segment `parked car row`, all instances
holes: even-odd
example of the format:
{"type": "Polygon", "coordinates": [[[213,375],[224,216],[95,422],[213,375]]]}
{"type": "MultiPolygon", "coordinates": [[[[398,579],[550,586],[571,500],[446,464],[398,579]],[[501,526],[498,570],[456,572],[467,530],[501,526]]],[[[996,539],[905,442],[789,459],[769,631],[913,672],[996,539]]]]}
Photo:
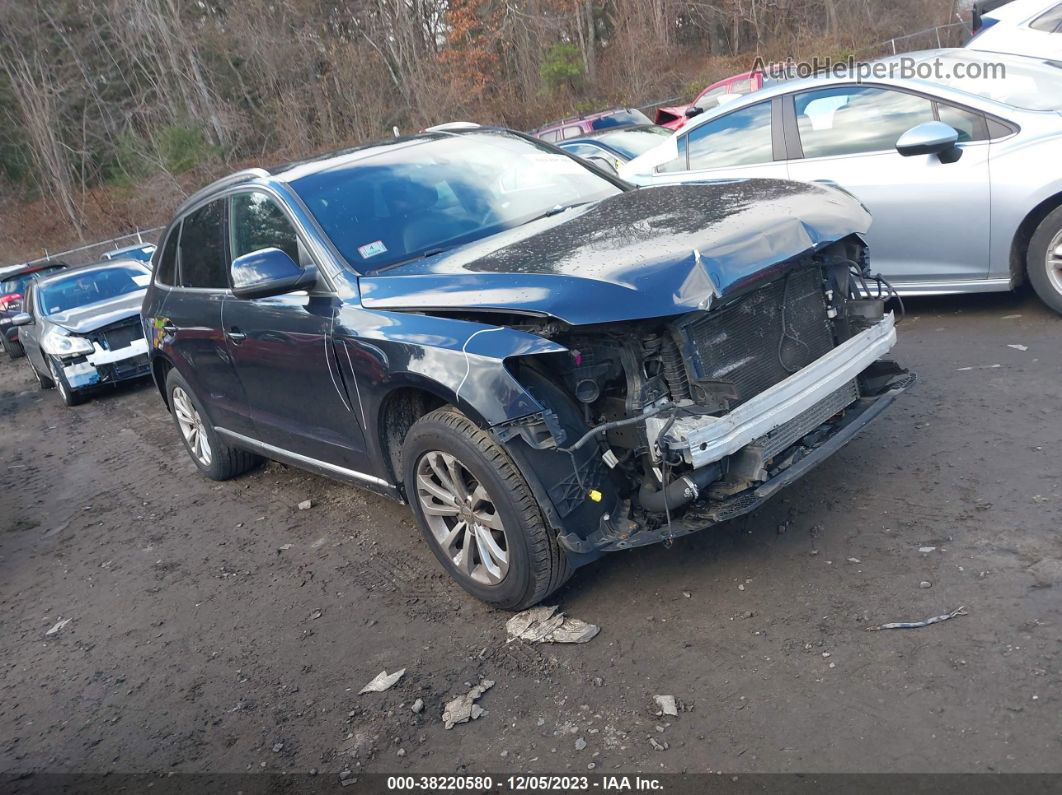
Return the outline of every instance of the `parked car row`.
{"type": "Polygon", "coordinates": [[[938,65],[943,77],[932,79],[881,78],[870,81],[844,76],[824,76],[780,82],[701,115],[655,148],[619,167],[621,177],[641,185],[752,177],[780,178],[837,185],[857,197],[876,219],[868,235],[876,266],[901,294],[918,295],[1009,290],[1027,279],[1045,304],[1062,313],[1062,173],[1052,166],[1062,161],[1062,74],[1059,62],[963,49],[924,52],[902,57],[938,65]],[[989,64],[1003,64],[1004,75],[975,79],[956,75],[987,72],[989,64]]]}
{"type": "MultiPolygon", "coordinates": [[[[1044,165],[1058,161],[1059,85],[1050,64],[1011,56],[1006,79],[993,82],[810,79],[767,86],[695,115],[674,134],[650,125],[568,120],[540,130],[559,145],[513,131],[462,122],[277,168],[244,170],[211,184],[185,201],[161,237],[150,271],[127,261],[49,276],[30,286],[25,310],[13,319],[41,385],[57,384],[67,401],[82,387],[150,371],[195,468],[215,481],[232,478],[270,458],[367,488],[409,504],[424,538],[442,567],[468,592],[500,608],[523,608],[545,599],[579,567],[608,552],[665,541],[745,514],[828,458],[883,412],[915,379],[889,356],[896,342],[896,319],[886,303],[898,293],[1006,289],[1027,275],[1046,302],[1062,311],[1062,178],[1044,165]],[[138,309],[137,339],[122,337],[138,309]]],[[[980,57],[971,50],[919,55],[967,63],[980,57]]]]}

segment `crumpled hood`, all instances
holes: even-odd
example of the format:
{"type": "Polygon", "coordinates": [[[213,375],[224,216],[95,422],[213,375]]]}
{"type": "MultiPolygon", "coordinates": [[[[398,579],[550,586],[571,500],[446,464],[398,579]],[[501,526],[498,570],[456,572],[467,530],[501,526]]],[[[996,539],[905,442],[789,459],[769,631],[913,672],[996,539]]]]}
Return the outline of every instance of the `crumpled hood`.
{"type": "Polygon", "coordinates": [[[140,290],[111,299],[47,316],[48,322],[65,328],[76,334],[88,333],[102,327],[140,314],[146,290],[140,290]]]}
{"type": "Polygon", "coordinates": [[[583,209],[577,208],[438,255],[359,279],[363,304],[368,308],[414,310],[449,309],[496,309],[547,315],[578,325],[672,316],[707,307],[712,300],[778,273],[798,257],[854,233],[866,233],[871,216],[855,199],[831,187],[794,182],[756,179],[658,186],[626,191],[583,209]]]}

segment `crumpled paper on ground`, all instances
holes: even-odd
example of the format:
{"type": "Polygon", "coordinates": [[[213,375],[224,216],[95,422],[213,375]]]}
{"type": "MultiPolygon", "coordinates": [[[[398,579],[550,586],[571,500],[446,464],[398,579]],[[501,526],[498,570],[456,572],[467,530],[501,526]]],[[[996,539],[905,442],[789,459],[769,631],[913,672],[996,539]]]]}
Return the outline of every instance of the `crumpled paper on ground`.
{"type": "Polygon", "coordinates": [[[451,729],[454,725],[477,719],[486,714],[486,711],[474,702],[495,684],[494,680],[485,679],[479,684],[463,695],[451,700],[445,705],[442,717],[446,729],[451,729]]]}
{"type": "Polygon", "coordinates": [[[387,674],[386,670],[382,671],[371,681],[359,691],[359,695],[371,692],[384,692],[394,685],[404,674],[406,669],[402,668],[389,675],[387,674]]]}
{"type": "Polygon", "coordinates": [[[507,621],[506,628],[510,640],[521,639],[534,643],[543,642],[566,643],[586,643],[599,633],[599,627],[575,618],[566,617],[563,612],[557,612],[557,606],[540,606],[523,611],[515,615],[507,621]]]}

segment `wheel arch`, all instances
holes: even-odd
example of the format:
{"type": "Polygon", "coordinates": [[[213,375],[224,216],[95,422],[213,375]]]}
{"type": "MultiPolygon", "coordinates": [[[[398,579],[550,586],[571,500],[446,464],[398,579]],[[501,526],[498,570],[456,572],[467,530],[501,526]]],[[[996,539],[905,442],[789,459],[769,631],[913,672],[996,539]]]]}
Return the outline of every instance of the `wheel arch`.
{"type": "Polygon", "coordinates": [[[168,411],[170,407],[166,393],[166,380],[170,371],[174,366],[173,362],[160,353],[156,353],[152,358],[151,364],[153,380],[168,411]]]}
{"type": "Polygon", "coordinates": [[[1019,225],[1012,240],[1010,255],[1010,266],[1012,287],[1016,287],[1025,281],[1027,277],[1027,257],[1029,245],[1036,230],[1047,216],[1062,205],[1062,192],[1058,192],[1046,198],[1029,211],[1019,225]]]}

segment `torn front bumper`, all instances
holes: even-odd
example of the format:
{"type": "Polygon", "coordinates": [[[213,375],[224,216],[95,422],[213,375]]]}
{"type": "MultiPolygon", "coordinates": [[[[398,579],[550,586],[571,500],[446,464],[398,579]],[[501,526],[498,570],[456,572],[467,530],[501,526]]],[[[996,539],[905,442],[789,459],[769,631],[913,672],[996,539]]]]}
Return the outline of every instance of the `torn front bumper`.
{"type": "Polygon", "coordinates": [[[560,544],[571,552],[592,559],[591,554],[621,550],[658,543],[699,531],[746,514],[754,510],[779,491],[805,475],[839,450],[880,414],[916,380],[913,374],[906,373],[896,378],[883,392],[874,396],[859,398],[846,409],[843,418],[829,425],[829,433],[818,440],[814,447],[759,485],[720,500],[712,499],[706,494],[690,505],[681,518],[653,527],[631,520],[628,502],[613,516],[607,516],[593,534],[584,539],[569,533],[560,537],[560,544]]]}
{"type": "Polygon", "coordinates": [[[63,361],[63,373],[71,389],[82,389],[101,384],[116,383],[149,375],[151,371],[146,339],[136,339],[130,345],[114,350],[104,350],[98,342],[94,342],[94,353],[69,359],[63,361]]]}
{"type": "Polygon", "coordinates": [[[650,443],[656,442],[679,456],[696,470],[718,461],[755,442],[765,440],[779,451],[858,399],[855,378],[892,349],[896,343],[895,319],[889,312],[881,321],[844,342],[802,369],[740,405],[721,417],[702,416],[678,418],[667,431],[666,441],[658,438],[664,428],[665,420],[657,418],[648,419],[646,425],[650,443]]]}

